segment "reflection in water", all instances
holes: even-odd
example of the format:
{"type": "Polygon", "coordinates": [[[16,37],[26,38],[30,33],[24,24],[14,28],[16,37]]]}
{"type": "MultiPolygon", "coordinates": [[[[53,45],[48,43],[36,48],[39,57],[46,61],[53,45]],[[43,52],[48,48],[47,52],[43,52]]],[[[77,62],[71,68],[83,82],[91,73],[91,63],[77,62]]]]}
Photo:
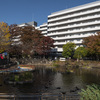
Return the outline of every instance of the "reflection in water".
{"type": "Polygon", "coordinates": [[[16,94],[21,93],[19,94],[24,93],[48,93],[52,92],[52,93],[69,92],[76,87],[80,88],[80,89],[85,87],[88,83],[88,85],[94,83],[99,84],[100,82],[100,72],[99,68],[97,71],[97,69],[93,70],[79,69],[75,70],[75,73],[67,74],[69,73],[64,73],[56,72],[55,70],[48,68],[50,69],[44,68],[38,68],[33,72],[32,72],[34,75],[34,79],[33,83],[26,84],[20,85],[12,85],[4,84],[3,82],[5,77],[9,76],[7,75],[0,74],[0,92],[13,93],[18,93],[16,94]]]}
{"type": "Polygon", "coordinates": [[[84,83],[84,84],[89,85],[94,83],[95,84],[99,84],[100,82],[100,77],[99,79],[100,75],[100,69],[87,69],[89,70],[85,69],[79,69],[81,70],[77,69],[76,71],[76,75],[81,76],[81,78],[84,83]]]}

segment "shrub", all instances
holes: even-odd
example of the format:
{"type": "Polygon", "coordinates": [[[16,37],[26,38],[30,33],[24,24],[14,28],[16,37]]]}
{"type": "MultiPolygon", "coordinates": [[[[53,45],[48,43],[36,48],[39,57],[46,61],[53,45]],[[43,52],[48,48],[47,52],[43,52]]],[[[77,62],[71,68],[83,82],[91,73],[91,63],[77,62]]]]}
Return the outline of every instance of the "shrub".
{"type": "Polygon", "coordinates": [[[86,90],[82,89],[83,90],[79,93],[81,97],[81,99],[79,100],[100,100],[100,86],[94,84],[92,85],[87,85],[87,86],[86,90]]]}

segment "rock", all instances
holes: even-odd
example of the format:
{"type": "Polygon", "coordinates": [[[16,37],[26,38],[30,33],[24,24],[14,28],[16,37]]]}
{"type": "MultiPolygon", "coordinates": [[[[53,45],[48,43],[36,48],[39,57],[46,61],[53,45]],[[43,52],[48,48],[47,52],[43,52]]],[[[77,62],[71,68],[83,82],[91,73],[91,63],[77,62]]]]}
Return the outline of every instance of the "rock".
{"type": "Polygon", "coordinates": [[[61,87],[57,87],[56,89],[61,89],[61,87]]]}
{"type": "Polygon", "coordinates": [[[45,86],[46,89],[50,87],[46,86],[45,86]]]}
{"type": "Polygon", "coordinates": [[[16,85],[13,85],[13,87],[16,87],[16,85]]]}
{"type": "Polygon", "coordinates": [[[81,89],[76,86],[76,88],[75,86],[76,90],[80,90],[81,89]]]}
{"type": "Polygon", "coordinates": [[[70,92],[75,92],[81,89],[76,86],[73,90],[70,90],[70,92]]]}
{"type": "Polygon", "coordinates": [[[1,87],[3,85],[1,84],[0,84],[1,87]]]}
{"type": "Polygon", "coordinates": [[[62,94],[66,94],[67,93],[63,91],[62,94]]]}
{"type": "Polygon", "coordinates": [[[76,92],[76,90],[70,90],[70,92],[76,92]]]}
{"type": "Polygon", "coordinates": [[[49,85],[52,85],[52,83],[49,83],[49,85]]]}

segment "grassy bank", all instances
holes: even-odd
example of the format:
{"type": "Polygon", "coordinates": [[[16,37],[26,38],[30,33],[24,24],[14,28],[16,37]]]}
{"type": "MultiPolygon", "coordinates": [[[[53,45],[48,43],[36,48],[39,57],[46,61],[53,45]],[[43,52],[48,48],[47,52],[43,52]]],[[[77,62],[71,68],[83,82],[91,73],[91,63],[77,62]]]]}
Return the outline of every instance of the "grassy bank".
{"type": "Polygon", "coordinates": [[[94,68],[100,68],[100,62],[98,61],[88,61],[84,60],[86,61],[82,60],[78,61],[74,60],[69,60],[65,61],[54,61],[52,65],[52,66],[57,68],[62,69],[62,68],[68,70],[73,70],[75,68],[87,68],[85,69],[94,68]]]}

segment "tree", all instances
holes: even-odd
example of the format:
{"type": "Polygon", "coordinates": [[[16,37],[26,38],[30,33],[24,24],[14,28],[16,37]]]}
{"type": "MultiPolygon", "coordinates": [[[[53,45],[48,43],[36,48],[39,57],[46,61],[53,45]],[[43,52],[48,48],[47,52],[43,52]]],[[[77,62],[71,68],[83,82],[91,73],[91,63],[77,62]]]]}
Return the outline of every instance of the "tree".
{"type": "Polygon", "coordinates": [[[10,37],[11,45],[9,47],[8,51],[10,55],[10,56],[14,56],[18,58],[20,57],[18,56],[21,56],[22,51],[20,38],[21,36],[22,30],[21,32],[22,28],[23,27],[18,27],[17,24],[13,24],[9,26],[9,30],[11,35],[10,37]]]}
{"type": "Polygon", "coordinates": [[[22,56],[22,49],[20,45],[10,45],[8,53],[10,54],[10,57],[14,57],[19,58],[22,56]]]}
{"type": "Polygon", "coordinates": [[[51,38],[47,36],[42,36],[42,37],[39,44],[36,49],[37,53],[41,55],[44,55],[45,56],[49,54],[52,47],[53,48],[54,47],[53,42],[54,44],[54,40],[51,38]]]}
{"type": "MultiPolygon", "coordinates": [[[[53,44],[54,40],[49,37],[46,37],[41,34],[41,31],[40,31],[36,29],[32,26],[29,26],[19,27],[15,25],[11,25],[14,26],[9,29],[11,29],[12,37],[11,37],[13,41],[15,36],[16,39],[17,37],[18,42],[17,40],[17,44],[14,40],[13,45],[19,46],[22,52],[22,55],[31,57],[32,56],[37,54],[38,55],[44,55],[48,54],[51,48],[54,47],[53,44]]],[[[17,50],[18,52],[20,51],[18,50],[17,50]]]]}
{"type": "Polygon", "coordinates": [[[49,37],[46,37],[41,34],[41,31],[37,30],[33,27],[31,26],[26,26],[28,27],[23,27],[22,32],[21,38],[22,44],[23,52],[29,55],[37,54],[40,55],[47,55],[50,51],[51,48],[54,47],[53,42],[54,44],[54,40],[49,37]]]}
{"type": "Polygon", "coordinates": [[[8,23],[0,22],[0,53],[1,53],[7,50],[9,45],[10,45],[10,36],[11,36],[9,32],[9,26],[6,24],[8,23]]]}
{"type": "Polygon", "coordinates": [[[63,51],[62,54],[65,58],[69,58],[69,57],[73,58],[74,53],[76,45],[74,43],[70,42],[66,43],[63,47],[63,51]]]}
{"type": "Polygon", "coordinates": [[[100,53],[100,32],[97,32],[97,34],[87,37],[83,39],[83,43],[88,51],[89,55],[92,55],[90,56],[95,57],[95,59],[99,59],[100,53]]]}
{"type": "Polygon", "coordinates": [[[78,59],[83,59],[83,56],[84,58],[87,54],[87,52],[86,48],[82,47],[78,47],[75,51],[74,56],[75,59],[76,57],[78,61],[78,59]]]}

